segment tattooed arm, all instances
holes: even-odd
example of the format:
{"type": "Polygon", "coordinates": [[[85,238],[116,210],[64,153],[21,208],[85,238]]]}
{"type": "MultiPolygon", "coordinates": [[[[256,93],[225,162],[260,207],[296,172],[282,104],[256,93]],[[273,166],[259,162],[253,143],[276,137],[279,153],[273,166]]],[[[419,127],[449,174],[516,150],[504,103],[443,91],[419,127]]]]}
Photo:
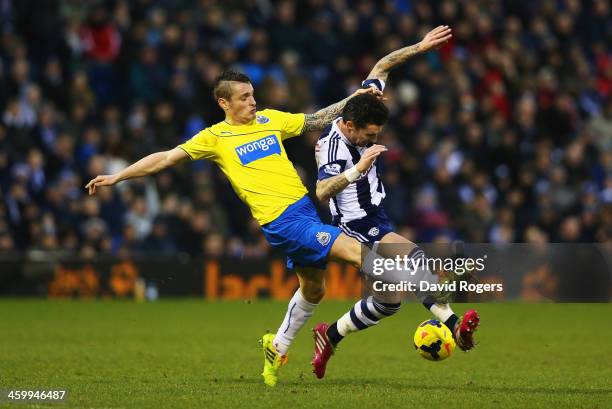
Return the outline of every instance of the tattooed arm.
{"type": "MultiPolygon", "coordinates": [[[[406,47],[391,53],[379,60],[368,76],[368,79],[377,78],[386,81],[389,71],[394,67],[404,62],[413,56],[417,54],[438,48],[452,37],[451,30],[448,26],[439,26],[427,34],[421,42],[412,46],[406,47]]],[[[303,133],[322,130],[332,121],[337,118],[348,100],[352,97],[364,92],[371,92],[382,97],[382,92],[369,86],[368,90],[360,89],[350,96],[334,104],[320,110],[313,114],[306,115],[303,133]]]]}
{"type": "MultiPolygon", "coordinates": [[[[347,169],[347,171],[336,176],[318,181],[316,187],[316,197],[322,202],[327,202],[330,198],[335,196],[346,188],[351,183],[345,173],[352,171],[347,169]]],[[[369,170],[378,156],[387,150],[387,148],[381,145],[374,145],[366,149],[359,161],[355,166],[355,170],[361,174],[369,170]]]]}
{"type": "Polygon", "coordinates": [[[376,78],[385,81],[391,69],[396,66],[403,63],[412,57],[420,53],[426,52],[432,49],[437,49],[452,37],[451,30],[449,26],[438,26],[424,37],[422,41],[414,45],[397,50],[387,55],[378,61],[368,76],[368,79],[376,78]]]}
{"type": "Polygon", "coordinates": [[[343,190],[350,184],[344,173],[317,182],[316,187],[316,195],[319,200],[323,203],[329,202],[329,199],[333,197],[343,190]]]}
{"type": "Polygon", "coordinates": [[[347,102],[351,98],[357,95],[365,93],[370,93],[382,97],[382,92],[376,89],[370,88],[366,89],[359,89],[348,97],[338,102],[320,110],[312,114],[306,114],[304,127],[302,133],[305,133],[313,131],[321,131],[335,119],[339,116],[347,102]]]}

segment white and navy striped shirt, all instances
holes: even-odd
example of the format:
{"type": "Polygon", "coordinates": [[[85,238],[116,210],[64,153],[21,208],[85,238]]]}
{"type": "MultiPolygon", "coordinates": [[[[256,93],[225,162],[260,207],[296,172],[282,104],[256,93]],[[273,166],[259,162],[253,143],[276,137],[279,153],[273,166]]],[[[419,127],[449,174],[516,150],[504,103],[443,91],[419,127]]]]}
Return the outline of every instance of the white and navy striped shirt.
{"type": "MultiPolygon", "coordinates": [[[[379,175],[377,166],[376,162],[355,182],[350,184],[342,191],[330,199],[329,206],[335,223],[346,223],[375,213],[385,196],[385,190],[379,175]]],[[[316,149],[316,156],[318,171],[318,180],[323,180],[340,174],[358,163],[367,147],[354,146],[342,133],[338,125],[341,118],[337,118],[332,123],[323,133],[319,139],[316,149]]],[[[379,90],[385,86],[381,83],[379,90]]]]}
{"type": "MultiPolygon", "coordinates": [[[[345,189],[330,199],[329,206],[335,223],[346,223],[375,213],[385,196],[385,190],[379,175],[377,166],[375,161],[371,168],[360,176],[357,181],[348,185],[345,189]]],[[[331,125],[325,129],[317,144],[316,151],[316,156],[318,171],[318,180],[323,180],[340,174],[358,163],[367,147],[354,146],[342,133],[338,126],[341,116],[333,121],[331,125]]],[[[362,83],[363,87],[371,86],[383,91],[385,83],[381,80],[375,79],[370,79],[362,83]]]]}
{"type": "MultiPolygon", "coordinates": [[[[356,182],[352,183],[330,200],[329,205],[334,221],[338,223],[345,223],[374,214],[386,195],[379,173],[375,162],[356,182]]],[[[330,126],[325,129],[320,137],[316,147],[316,158],[318,170],[318,180],[323,180],[340,174],[358,163],[367,147],[354,146],[342,133],[338,126],[341,117],[334,120],[330,126]]],[[[362,88],[374,87],[384,92],[385,81],[377,79],[369,79],[362,82],[362,88]]]]}
{"type": "MultiPolygon", "coordinates": [[[[385,196],[385,190],[378,174],[376,162],[355,182],[350,184],[342,191],[330,199],[329,206],[335,222],[345,223],[353,220],[360,219],[375,212],[385,196]]],[[[323,180],[340,174],[358,163],[367,147],[354,146],[341,132],[337,124],[342,118],[337,118],[321,137],[318,142],[316,155],[318,170],[318,180],[323,180]]]]}

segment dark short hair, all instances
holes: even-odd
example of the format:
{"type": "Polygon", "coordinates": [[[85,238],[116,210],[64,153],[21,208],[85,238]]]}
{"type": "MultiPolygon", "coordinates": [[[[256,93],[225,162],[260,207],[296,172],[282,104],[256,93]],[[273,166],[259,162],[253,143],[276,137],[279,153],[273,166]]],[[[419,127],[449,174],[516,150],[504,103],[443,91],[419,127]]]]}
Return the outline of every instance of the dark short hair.
{"type": "Polygon", "coordinates": [[[234,82],[251,83],[250,78],[245,74],[230,70],[225,71],[215,79],[214,88],[214,96],[215,100],[222,98],[227,100],[231,99],[231,86],[230,82],[234,82]]]}
{"type": "Polygon", "coordinates": [[[342,112],[342,117],[345,122],[352,121],[358,129],[362,129],[371,124],[378,125],[380,126],[385,124],[389,115],[388,109],[380,99],[372,94],[367,93],[355,96],[348,100],[342,112]]]}

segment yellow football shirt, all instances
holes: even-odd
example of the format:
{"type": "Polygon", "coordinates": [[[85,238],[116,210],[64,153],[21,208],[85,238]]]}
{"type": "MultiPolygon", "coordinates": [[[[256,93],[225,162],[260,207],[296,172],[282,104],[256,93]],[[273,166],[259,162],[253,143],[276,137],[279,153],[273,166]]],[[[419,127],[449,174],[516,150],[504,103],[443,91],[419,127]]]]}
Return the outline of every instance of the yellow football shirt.
{"type": "Polygon", "coordinates": [[[185,151],[192,160],[207,159],[214,161],[226,175],[236,193],[250,208],[254,218],[262,225],[273,221],[290,205],[302,198],[307,192],[292,163],[288,158],[282,141],[302,133],[305,119],[305,114],[293,114],[267,109],[256,113],[256,117],[251,123],[243,125],[231,125],[224,121],[206,128],[178,147],[185,151]]]}

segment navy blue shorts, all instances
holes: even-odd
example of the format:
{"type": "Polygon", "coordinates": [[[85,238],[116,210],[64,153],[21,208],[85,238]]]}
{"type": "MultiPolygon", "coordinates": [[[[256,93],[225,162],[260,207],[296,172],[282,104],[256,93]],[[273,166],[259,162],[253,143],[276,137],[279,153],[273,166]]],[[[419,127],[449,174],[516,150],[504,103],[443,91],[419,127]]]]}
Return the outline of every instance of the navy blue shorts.
{"type": "Polygon", "coordinates": [[[347,235],[354,238],[363,243],[370,244],[379,241],[387,234],[394,231],[394,227],[385,212],[382,206],[378,206],[376,213],[367,216],[363,218],[354,220],[347,222],[334,223],[347,235]]]}
{"type": "Polygon", "coordinates": [[[291,205],[275,220],[262,226],[263,233],[270,245],[283,251],[287,256],[287,267],[292,269],[296,266],[311,267],[325,269],[327,265],[326,258],[333,244],[341,232],[339,228],[335,226],[324,224],[321,220],[314,205],[307,195],[291,205]]]}

